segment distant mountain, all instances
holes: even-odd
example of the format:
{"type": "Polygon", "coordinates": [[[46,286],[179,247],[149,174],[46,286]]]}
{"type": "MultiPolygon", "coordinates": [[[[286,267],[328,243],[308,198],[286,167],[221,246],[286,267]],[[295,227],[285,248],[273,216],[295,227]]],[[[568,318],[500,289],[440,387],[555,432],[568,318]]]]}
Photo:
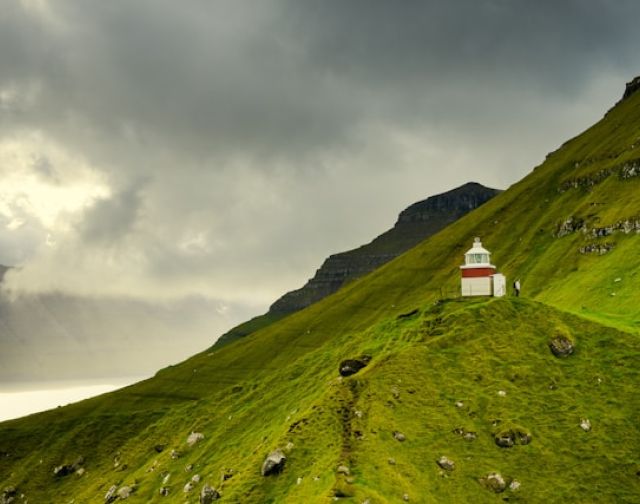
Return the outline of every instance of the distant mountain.
{"type": "Polygon", "coordinates": [[[419,243],[483,204],[501,192],[474,182],[470,182],[444,193],[433,196],[413,204],[401,212],[395,225],[369,243],[352,250],[329,256],[311,279],[301,288],[287,293],[272,304],[267,314],[255,318],[234,328],[222,336],[216,344],[220,346],[247,335],[291,313],[301,310],[335,292],[348,282],[367,274],[402,254],[419,243]]]}

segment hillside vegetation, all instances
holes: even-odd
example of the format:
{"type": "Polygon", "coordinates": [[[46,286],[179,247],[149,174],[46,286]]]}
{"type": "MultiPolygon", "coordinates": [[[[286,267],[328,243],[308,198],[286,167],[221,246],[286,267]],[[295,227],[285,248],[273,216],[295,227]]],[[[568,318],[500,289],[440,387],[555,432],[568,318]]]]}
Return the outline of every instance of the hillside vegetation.
{"type": "Polygon", "coordinates": [[[530,175],[473,212],[367,276],[354,281],[327,298],[224,347],[209,350],[126,389],[60,409],[0,424],[0,489],[10,486],[31,502],[101,503],[111,487],[134,489],[127,502],[197,502],[205,482],[219,491],[222,502],[261,503],[352,502],[356,503],[417,502],[638,502],[640,498],[640,400],[637,393],[640,338],[640,93],[635,93],[609,111],[603,120],[547,157],[530,175]],[[499,269],[511,279],[521,278],[524,298],[455,300],[459,279],[458,267],[474,236],[481,236],[499,269]],[[287,457],[282,474],[261,476],[261,464],[268,454],[279,447],[287,457]],[[337,370],[343,359],[372,356],[368,365],[352,376],[341,378],[337,370]],[[548,345],[557,338],[573,343],[574,353],[563,358],[553,355],[548,345]],[[83,456],[70,475],[55,477],[53,467],[72,463],[83,456]],[[186,440],[192,431],[205,436],[190,447],[186,440]],[[183,489],[196,474],[200,477],[188,493],[183,489]]]}

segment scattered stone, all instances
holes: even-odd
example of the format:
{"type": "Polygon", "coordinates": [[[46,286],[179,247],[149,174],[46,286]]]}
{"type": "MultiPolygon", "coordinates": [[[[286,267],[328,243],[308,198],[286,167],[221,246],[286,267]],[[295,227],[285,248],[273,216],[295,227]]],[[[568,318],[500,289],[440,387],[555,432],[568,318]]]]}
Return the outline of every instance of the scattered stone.
{"type": "Polygon", "coordinates": [[[494,434],[494,440],[497,445],[504,448],[510,448],[517,444],[520,445],[526,445],[530,443],[532,439],[532,434],[520,427],[512,427],[501,431],[494,434]]]}
{"type": "Polygon", "coordinates": [[[471,441],[476,440],[477,436],[476,432],[468,431],[467,431],[463,428],[457,428],[453,430],[453,433],[458,435],[460,436],[467,441],[471,441]]]}
{"type": "Polygon", "coordinates": [[[337,469],[337,474],[349,475],[350,473],[350,471],[348,467],[344,465],[340,465],[337,469]]]}
{"type": "Polygon", "coordinates": [[[194,486],[192,482],[190,480],[183,488],[183,492],[186,493],[187,493],[191,492],[194,488],[194,486]]]}
{"type": "Polygon", "coordinates": [[[480,479],[481,484],[490,490],[496,493],[502,493],[506,489],[507,485],[504,479],[500,473],[494,473],[490,473],[486,476],[480,479]]]}
{"type": "Polygon", "coordinates": [[[282,472],[285,466],[286,458],[282,451],[279,449],[277,449],[268,455],[263,463],[261,471],[262,475],[266,476],[274,474],[278,474],[282,472]]]}
{"type": "Polygon", "coordinates": [[[117,492],[117,495],[120,500],[124,500],[130,497],[131,495],[134,491],[134,487],[128,486],[124,485],[126,486],[121,487],[117,492]]]}
{"type": "Polygon", "coordinates": [[[170,454],[171,458],[171,459],[175,460],[181,457],[181,453],[178,451],[174,449],[172,449],[170,454]]]}
{"type": "Polygon", "coordinates": [[[223,470],[222,476],[221,478],[222,482],[226,481],[232,478],[234,474],[234,470],[232,469],[228,469],[224,471],[223,470]]]}
{"type": "Polygon", "coordinates": [[[340,375],[344,377],[350,376],[356,373],[368,365],[371,360],[371,356],[367,355],[364,355],[357,359],[348,359],[344,360],[340,363],[339,370],[340,375]]]}
{"type": "Polygon", "coordinates": [[[67,476],[76,472],[80,469],[84,463],[84,459],[81,455],[73,464],[65,464],[55,467],[53,471],[55,477],[62,477],[67,476]]]}
{"type": "Polygon", "coordinates": [[[363,416],[363,412],[360,410],[354,410],[354,415],[358,418],[362,418],[363,416]]]}
{"type": "Polygon", "coordinates": [[[402,497],[403,501],[408,502],[410,499],[408,494],[406,493],[404,493],[402,497]]]}
{"type": "Polygon", "coordinates": [[[465,405],[464,404],[462,401],[456,401],[455,403],[455,407],[457,408],[461,408],[465,405]]]}
{"type": "Polygon", "coordinates": [[[199,483],[201,479],[199,474],[195,474],[191,479],[191,481],[195,484],[199,483]]]}
{"type": "Polygon", "coordinates": [[[160,488],[159,493],[161,496],[165,497],[169,495],[169,488],[165,486],[164,486],[160,488]]]}
{"type": "Polygon", "coordinates": [[[9,486],[4,489],[0,495],[0,504],[10,504],[14,503],[17,495],[17,491],[15,487],[9,486]]]}
{"type": "Polygon", "coordinates": [[[220,499],[220,495],[218,491],[211,487],[207,484],[205,484],[200,492],[200,496],[199,500],[200,504],[212,504],[214,500],[220,499]]]}
{"type": "Polygon", "coordinates": [[[406,440],[406,436],[402,433],[398,431],[394,431],[393,434],[394,439],[395,439],[400,442],[402,442],[406,440]]]}
{"type": "Polygon", "coordinates": [[[204,434],[203,434],[199,432],[194,432],[192,431],[190,435],[189,435],[187,439],[187,444],[191,447],[193,446],[197,443],[201,441],[205,438],[204,434]]]}
{"type": "Polygon", "coordinates": [[[388,460],[388,464],[391,465],[396,465],[396,460],[393,458],[389,458],[388,460]]]}
{"type": "Polygon", "coordinates": [[[445,456],[441,456],[436,462],[439,467],[445,470],[450,471],[454,470],[455,468],[455,464],[452,460],[445,456]]]}
{"type": "Polygon", "coordinates": [[[562,358],[571,355],[574,351],[574,345],[572,341],[568,338],[564,336],[558,336],[549,341],[549,347],[554,356],[562,358]]]}
{"type": "Polygon", "coordinates": [[[154,450],[158,453],[160,453],[165,449],[165,445],[163,444],[157,444],[154,446],[154,450]]]}
{"type": "Polygon", "coordinates": [[[185,467],[185,472],[189,472],[193,470],[193,464],[187,464],[185,467]]]}
{"type": "Polygon", "coordinates": [[[298,477],[296,481],[296,484],[299,485],[302,483],[303,479],[302,477],[298,477]]]}
{"type": "Polygon", "coordinates": [[[512,480],[510,484],[509,485],[509,489],[513,491],[515,491],[519,489],[521,485],[521,483],[517,480],[512,480]]]}
{"type": "Polygon", "coordinates": [[[83,476],[86,471],[84,467],[81,467],[76,470],[76,475],[80,476],[79,477],[83,476]]]}
{"type": "Polygon", "coordinates": [[[589,432],[591,429],[592,428],[591,423],[589,419],[583,418],[580,422],[580,426],[585,432],[589,432]]]}
{"type": "Polygon", "coordinates": [[[167,485],[170,479],[170,473],[168,473],[163,476],[163,485],[167,485]]]}
{"type": "Polygon", "coordinates": [[[286,445],[285,447],[285,451],[290,452],[294,447],[295,446],[293,442],[289,441],[286,445]]]}
{"type": "Polygon", "coordinates": [[[502,390],[499,390],[497,394],[498,394],[498,396],[502,397],[506,397],[507,394],[506,391],[502,390]]]}
{"type": "Polygon", "coordinates": [[[117,494],[117,490],[118,490],[116,485],[112,485],[106,493],[104,499],[104,501],[108,504],[112,503],[113,502],[117,499],[118,495],[117,494]]]}

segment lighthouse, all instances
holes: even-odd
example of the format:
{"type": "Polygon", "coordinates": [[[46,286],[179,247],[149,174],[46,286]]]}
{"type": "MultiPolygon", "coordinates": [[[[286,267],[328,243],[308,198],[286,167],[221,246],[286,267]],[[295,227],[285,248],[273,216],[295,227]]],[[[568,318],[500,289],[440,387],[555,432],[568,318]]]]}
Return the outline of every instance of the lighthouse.
{"type": "Polygon", "coordinates": [[[491,264],[491,253],[483,247],[480,238],[475,238],[472,248],[465,253],[465,264],[460,266],[461,272],[461,293],[463,297],[472,296],[491,296],[500,297],[506,295],[506,280],[505,276],[497,272],[495,266],[491,264]]]}

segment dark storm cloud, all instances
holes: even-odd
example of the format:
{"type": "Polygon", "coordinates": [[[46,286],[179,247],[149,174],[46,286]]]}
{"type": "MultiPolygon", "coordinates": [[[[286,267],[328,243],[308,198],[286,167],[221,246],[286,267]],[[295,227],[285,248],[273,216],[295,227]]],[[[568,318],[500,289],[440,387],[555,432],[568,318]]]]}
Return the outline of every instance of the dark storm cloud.
{"type": "MultiPolygon", "coordinates": [[[[394,215],[406,204],[472,179],[500,187],[516,181],[543,158],[545,153],[598,118],[619,97],[624,82],[640,70],[635,27],[640,7],[632,1],[401,1],[360,0],[166,1],[0,1],[0,140],[35,130],[94,170],[109,190],[73,216],[70,230],[61,225],[47,231],[64,237],[52,249],[40,248],[22,273],[22,287],[85,289],[87,275],[103,280],[89,283],[142,294],[208,292],[238,300],[254,296],[263,304],[298,284],[327,253],[360,243],[392,224],[394,215]],[[75,280],[73,270],[78,263],[91,268],[75,280]],[[109,282],[116,263],[120,282],[109,282]]],[[[44,178],[48,172],[64,182],[69,165],[50,161],[36,170],[44,178]]],[[[47,153],[32,153],[47,160],[47,153]]]]}

